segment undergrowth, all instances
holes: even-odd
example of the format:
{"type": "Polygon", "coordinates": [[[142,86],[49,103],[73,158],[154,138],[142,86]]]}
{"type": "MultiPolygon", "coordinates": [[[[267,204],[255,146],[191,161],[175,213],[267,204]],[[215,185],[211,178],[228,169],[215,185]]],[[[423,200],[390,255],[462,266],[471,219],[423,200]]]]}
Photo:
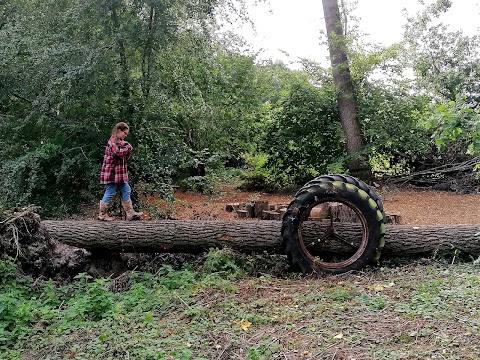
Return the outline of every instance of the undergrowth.
{"type": "Polygon", "coordinates": [[[325,358],[364,359],[411,359],[428,358],[473,359],[480,351],[480,311],[477,304],[480,293],[480,267],[472,262],[454,263],[440,260],[399,264],[386,264],[382,267],[338,276],[307,276],[287,272],[284,258],[264,255],[243,255],[227,249],[213,250],[178,269],[166,264],[154,273],[128,272],[116,278],[93,278],[86,274],[79,274],[71,283],[61,285],[45,279],[32,279],[21,274],[11,260],[0,261],[0,359],[292,359],[321,359],[325,358]]]}

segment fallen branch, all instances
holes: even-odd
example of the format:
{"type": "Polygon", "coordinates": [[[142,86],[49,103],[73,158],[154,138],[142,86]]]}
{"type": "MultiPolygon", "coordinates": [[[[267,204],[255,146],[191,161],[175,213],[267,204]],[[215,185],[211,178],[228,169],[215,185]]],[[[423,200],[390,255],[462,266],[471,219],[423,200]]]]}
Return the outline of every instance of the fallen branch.
{"type": "Polygon", "coordinates": [[[451,164],[447,164],[425,170],[420,171],[411,173],[407,175],[389,178],[389,182],[390,181],[394,183],[407,182],[416,178],[420,177],[438,175],[443,174],[456,173],[464,171],[473,171],[474,167],[478,164],[480,164],[480,157],[476,157],[460,163],[451,164]]]}

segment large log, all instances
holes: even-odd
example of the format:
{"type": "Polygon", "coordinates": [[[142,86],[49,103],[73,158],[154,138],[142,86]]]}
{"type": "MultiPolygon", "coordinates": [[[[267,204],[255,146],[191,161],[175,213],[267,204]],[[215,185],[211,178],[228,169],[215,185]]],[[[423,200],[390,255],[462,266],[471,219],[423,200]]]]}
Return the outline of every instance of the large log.
{"type": "MultiPolygon", "coordinates": [[[[282,253],[281,221],[237,221],[231,222],[209,221],[149,221],[135,222],[59,221],[42,221],[44,228],[53,239],[65,244],[89,250],[101,250],[115,252],[157,252],[198,253],[213,248],[229,247],[244,252],[261,252],[282,253]]],[[[480,255],[480,225],[455,225],[447,226],[441,225],[429,226],[387,225],[386,243],[382,253],[386,257],[399,256],[414,256],[451,253],[458,249],[462,254],[480,255]]],[[[318,222],[304,222],[303,227],[303,238],[306,243],[318,237],[326,226],[318,222]]],[[[334,226],[345,238],[357,236],[361,231],[360,224],[344,224],[340,223],[334,226]]]]}

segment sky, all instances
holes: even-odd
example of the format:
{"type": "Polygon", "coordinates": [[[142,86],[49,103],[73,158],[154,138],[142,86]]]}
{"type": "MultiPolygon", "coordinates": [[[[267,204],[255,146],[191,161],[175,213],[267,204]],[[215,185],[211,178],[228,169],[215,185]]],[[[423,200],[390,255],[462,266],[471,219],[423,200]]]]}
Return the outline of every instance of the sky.
{"type": "MultiPolygon", "coordinates": [[[[268,4],[264,3],[249,7],[251,18],[255,25],[255,31],[248,26],[238,26],[233,29],[245,38],[255,50],[263,49],[259,56],[262,59],[281,60],[286,63],[295,63],[299,57],[303,57],[315,60],[321,63],[328,63],[328,50],[325,45],[321,45],[319,38],[320,31],[325,29],[322,4],[322,0],[297,0],[293,1],[279,0],[270,0],[268,4]]],[[[390,45],[401,40],[403,35],[402,25],[406,24],[403,8],[411,15],[423,8],[419,0],[359,0],[356,9],[353,14],[360,19],[358,24],[362,32],[368,34],[365,40],[375,43],[390,45]]],[[[467,36],[479,33],[480,21],[480,0],[452,0],[453,4],[448,13],[442,16],[441,21],[450,25],[451,30],[462,29],[467,36]]],[[[427,5],[433,0],[423,0],[427,5]]],[[[248,0],[252,5],[255,0],[248,0]]]]}

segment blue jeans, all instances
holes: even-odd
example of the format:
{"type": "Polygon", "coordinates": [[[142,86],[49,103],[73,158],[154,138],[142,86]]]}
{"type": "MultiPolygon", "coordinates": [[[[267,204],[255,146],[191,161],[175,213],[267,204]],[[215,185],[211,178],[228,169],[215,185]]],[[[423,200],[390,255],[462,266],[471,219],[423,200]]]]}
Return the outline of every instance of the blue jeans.
{"type": "Polygon", "coordinates": [[[128,201],[130,200],[131,188],[128,183],[108,183],[107,185],[106,183],[106,188],[102,201],[107,203],[111,202],[110,201],[116,193],[117,188],[119,189],[123,201],[128,201]]]}

